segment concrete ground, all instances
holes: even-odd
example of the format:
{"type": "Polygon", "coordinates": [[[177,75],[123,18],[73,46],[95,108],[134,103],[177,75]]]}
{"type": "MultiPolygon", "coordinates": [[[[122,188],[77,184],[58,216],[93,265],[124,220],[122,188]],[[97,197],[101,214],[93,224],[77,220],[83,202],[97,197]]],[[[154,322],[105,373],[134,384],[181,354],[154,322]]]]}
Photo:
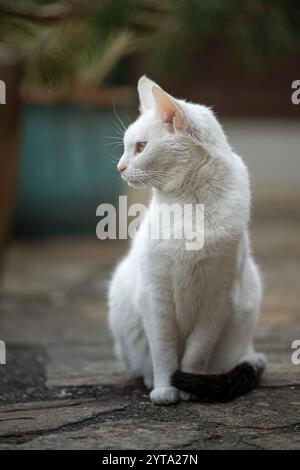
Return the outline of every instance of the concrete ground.
{"type": "Polygon", "coordinates": [[[257,221],[253,226],[254,251],[264,273],[265,293],[262,318],[257,331],[257,348],[268,355],[270,363],[260,386],[255,391],[228,404],[212,404],[182,403],[168,407],[156,407],[152,405],[142,384],[130,382],[113,356],[111,339],[107,330],[105,296],[108,279],[112,267],[125,248],[117,242],[102,242],[95,240],[55,240],[13,244],[9,253],[1,289],[0,310],[0,338],[7,343],[7,365],[0,365],[0,449],[277,449],[300,449],[300,367],[291,363],[292,342],[300,337],[300,220],[294,217],[257,221]]]}

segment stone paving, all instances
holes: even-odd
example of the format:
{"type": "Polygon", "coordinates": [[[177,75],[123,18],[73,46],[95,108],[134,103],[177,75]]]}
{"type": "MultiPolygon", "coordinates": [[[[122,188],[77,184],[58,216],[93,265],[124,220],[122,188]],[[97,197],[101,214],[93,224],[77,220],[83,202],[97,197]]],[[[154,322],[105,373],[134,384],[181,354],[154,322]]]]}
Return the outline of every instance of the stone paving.
{"type": "Polygon", "coordinates": [[[130,381],[114,357],[106,322],[106,291],[111,269],[126,247],[118,242],[102,242],[90,239],[65,239],[30,242],[14,242],[9,252],[1,286],[0,311],[0,338],[7,343],[7,365],[0,365],[0,449],[277,449],[300,449],[300,367],[291,363],[292,341],[300,338],[300,222],[295,216],[286,220],[257,221],[253,226],[253,243],[255,253],[264,273],[265,293],[262,318],[257,333],[257,348],[268,355],[270,363],[260,386],[255,391],[228,404],[214,404],[182,403],[168,407],[156,407],[152,405],[142,384],[130,381]]]}

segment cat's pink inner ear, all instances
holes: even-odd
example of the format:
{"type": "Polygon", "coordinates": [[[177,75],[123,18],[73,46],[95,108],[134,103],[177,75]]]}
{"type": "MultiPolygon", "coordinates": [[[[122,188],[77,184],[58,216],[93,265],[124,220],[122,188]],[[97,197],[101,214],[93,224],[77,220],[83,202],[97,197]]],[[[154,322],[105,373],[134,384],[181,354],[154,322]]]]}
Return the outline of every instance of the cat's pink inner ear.
{"type": "Polygon", "coordinates": [[[174,130],[178,130],[182,129],[183,125],[183,120],[182,113],[179,107],[176,103],[174,99],[157,86],[153,86],[152,91],[153,95],[156,105],[156,110],[160,116],[163,122],[173,124],[174,130]]]}

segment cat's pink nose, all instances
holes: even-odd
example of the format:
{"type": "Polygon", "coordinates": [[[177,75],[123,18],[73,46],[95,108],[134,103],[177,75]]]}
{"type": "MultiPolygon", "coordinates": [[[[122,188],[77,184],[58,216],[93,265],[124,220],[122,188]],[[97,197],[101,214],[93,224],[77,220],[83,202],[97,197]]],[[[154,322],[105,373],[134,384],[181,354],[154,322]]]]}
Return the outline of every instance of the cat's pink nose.
{"type": "Polygon", "coordinates": [[[119,162],[117,166],[118,171],[121,173],[123,173],[126,169],[127,168],[125,164],[120,162],[119,162]]]}

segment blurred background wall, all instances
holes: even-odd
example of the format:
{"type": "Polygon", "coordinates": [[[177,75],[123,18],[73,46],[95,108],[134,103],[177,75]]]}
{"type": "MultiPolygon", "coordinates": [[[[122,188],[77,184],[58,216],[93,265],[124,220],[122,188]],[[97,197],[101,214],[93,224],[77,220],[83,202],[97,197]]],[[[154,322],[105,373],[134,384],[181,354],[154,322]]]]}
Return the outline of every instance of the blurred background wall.
{"type": "MultiPolygon", "coordinates": [[[[21,237],[36,237],[69,234],[95,233],[96,221],[95,208],[102,202],[116,202],[119,194],[126,191],[115,169],[116,162],[122,153],[121,137],[124,129],[137,113],[136,81],[144,72],[174,95],[212,106],[225,128],[234,149],[244,157],[250,169],[255,196],[255,214],[266,216],[299,208],[300,158],[300,106],[292,103],[292,83],[300,77],[300,8],[297,0],[189,0],[132,0],[106,1],[80,0],[56,1],[34,0],[20,1],[8,0],[0,2],[0,79],[7,80],[8,96],[7,103],[0,106],[1,163],[0,172],[2,192],[1,220],[3,248],[10,226],[10,234],[21,237]],[[15,63],[14,78],[8,78],[7,69],[15,63]],[[6,119],[12,112],[14,116],[9,128],[6,119]],[[14,142],[8,151],[7,142],[14,142]]],[[[141,191],[132,197],[145,199],[141,191]]]]}

